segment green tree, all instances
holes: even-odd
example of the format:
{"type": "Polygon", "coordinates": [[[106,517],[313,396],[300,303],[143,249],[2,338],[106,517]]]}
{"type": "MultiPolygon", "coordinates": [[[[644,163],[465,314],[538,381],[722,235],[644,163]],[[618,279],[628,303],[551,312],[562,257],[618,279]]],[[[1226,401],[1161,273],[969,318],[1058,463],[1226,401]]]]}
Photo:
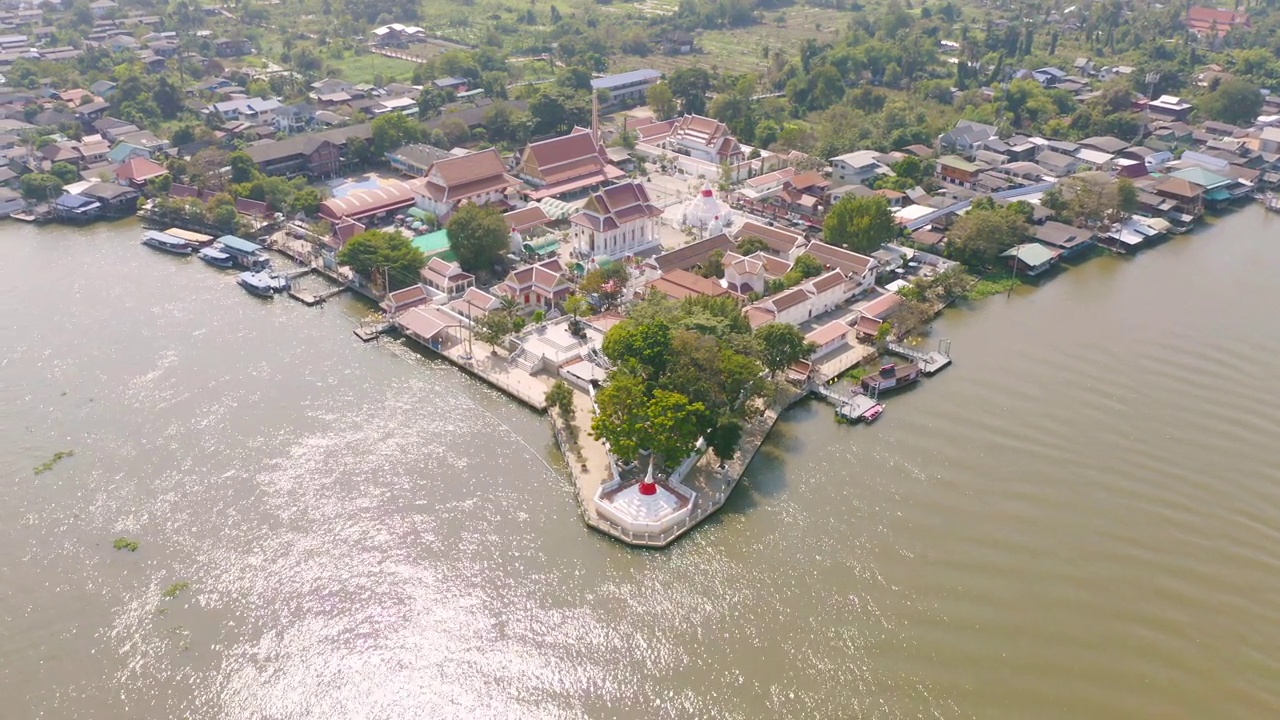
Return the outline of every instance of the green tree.
{"type": "Polygon", "coordinates": [[[592,433],[596,438],[608,443],[613,454],[624,460],[635,460],[639,455],[640,450],[649,448],[644,430],[647,420],[649,394],[647,384],[643,378],[622,368],[611,373],[607,382],[596,394],[597,411],[592,420],[592,433]]]}
{"type": "Polygon", "coordinates": [[[560,414],[561,418],[569,422],[573,421],[576,414],[574,402],[574,392],[570,386],[562,380],[557,380],[547,392],[545,398],[547,405],[556,409],[560,414]]]}
{"type": "Polygon", "coordinates": [[[592,307],[585,297],[580,294],[573,294],[564,300],[563,305],[564,312],[576,318],[588,315],[592,312],[592,307]]]}
{"type": "Polygon", "coordinates": [[[620,263],[615,263],[604,267],[599,267],[587,272],[579,286],[580,291],[589,296],[596,296],[601,307],[606,309],[614,306],[619,302],[626,287],[629,277],[626,267],[620,263]]]}
{"type": "Polygon", "coordinates": [[[664,321],[639,322],[632,318],[628,318],[617,323],[605,334],[601,348],[605,356],[616,365],[637,364],[648,379],[654,380],[665,371],[670,360],[672,345],[672,334],[670,326],[664,321]]]}
{"type": "Polygon", "coordinates": [[[496,349],[503,339],[514,331],[514,311],[500,308],[488,312],[475,323],[475,337],[482,342],[488,344],[496,349]]]}
{"type": "Polygon", "coordinates": [[[929,163],[913,155],[909,155],[890,166],[896,176],[911,181],[912,186],[920,185],[933,176],[932,168],[929,163]]]}
{"type": "Polygon", "coordinates": [[[766,324],[757,329],[754,334],[760,349],[762,365],[773,375],[807,357],[814,350],[813,345],[806,340],[803,333],[794,325],[774,322],[766,324]]]}
{"type": "Polygon", "coordinates": [[[375,157],[381,157],[386,153],[408,143],[420,142],[425,132],[424,126],[413,118],[398,112],[391,112],[376,117],[372,122],[370,127],[372,142],[372,151],[375,157]]]}
{"type": "Polygon", "coordinates": [[[692,453],[703,431],[698,421],[705,409],[701,403],[690,402],[688,398],[678,393],[657,389],[649,401],[646,414],[646,427],[647,445],[664,464],[673,465],[681,461],[692,453]]]}
{"type": "Polygon", "coordinates": [[[714,428],[706,435],[707,444],[721,462],[726,462],[732,459],[736,452],[744,431],[743,423],[734,418],[725,418],[716,424],[714,428]]]}
{"type": "Polygon", "coordinates": [[[236,183],[247,183],[253,181],[257,173],[257,166],[253,159],[244,151],[231,152],[227,159],[231,170],[231,182],[236,183]]]}
{"type": "Polygon", "coordinates": [[[665,82],[659,82],[649,89],[647,95],[649,105],[658,120],[665,120],[674,116],[676,109],[674,97],[670,88],[665,82]]]}
{"type": "Polygon", "coordinates": [[[294,214],[301,213],[308,216],[313,216],[318,213],[320,204],[323,199],[319,191],[314,188],[307,187],[301,189],[294,193],[288,205],[289,210],[294,214]]]}
{"type": "Polygon", "coordinates": [[[897,235],[898,228],[886,198],[877,195],[864,197],[846,196],[832,206],[824,222],[824,240],[831,244],[864,254],[873,252],[897,235]]]}
{"type": "Polygon", "coordinates": [[[380,285],[385,277],[391,287],[385,290],[392,290],[416,284],[419,280],[419,272],[426,263],[426,259],[421,250],[413,246],[409,238],[401,233],[378,230],[366,230],[350,239],[337,255],[338,263],[349,267],[358,274],[380,285]]]}
{"type": "Polygon", "coordinates": [[[450,249],[463,269],[472,273],[489,271],[494,264],[501,264],[503,254],[508,250],[510,234],[502,214],[497,208],[483,205],[464,204],[454,213],[447,226],[450,249]]]}
{"type": "MultiPolygon", "coordinates": [[[[947,255],[974,270],[982,271],[991,267],[1000,253],[1022,242],[1028,231],[1028,225],[1021,215],[1006,208],[972,208],[957,220],[948,232],[947,255]]],[[[904,325],[900,320],[899,329],[904,325]]]]}
{"type": "Polygon", "coordinates": [[[678,103],[681,114],[701,114],[705,113],[707,105],[706,95],[712,90],[712,82],[711,77],[707,69],[702,67],[693,67],[679,70],[668,76],[666,82],[674,98],[678,103]]]}
{"type": "Polygon", "coordinates": [[[52,165],[49,170],[49,174],[55,176],[64,185],[70,184],[80,180],[80,174],[75,166],[65,162],[57,162],[52,165]]]}
{"type": "Polygon", "coordinates": [[[184,124],[175,128],[170,138],[171,144],[176,147],[188,144],[195,141],[196,137],[196,126],[191,124],[184,124]]]}
{"type": "Polygon", "coordinates": [[[63,183],[56,175],[45,173],[31,173],[23,176],[20,181],[21,192],[27,198],[39,201],[47,201],[55,199],[62,190],[63,183]]]}
{"type": "Polygon", "coordinates": [[[697,271],[701,276],[709,278],[722,278],[724,273],[723,262],[725,251],[718,249],[711,252],[704,263],[698,267],[697,271]]]}
{"type": "Polygon", "coordinates": [[[769,246],[765,240],[756,236],[747,236],[738,243],[736,250],[737,253],[743,256],[748,256],[761,251],[768,252],[769,246]]]}
{"type": "Polygon", "coordinates": [[[1231,124],[1248,126],[1254,122],[1262,108],[1263,98],[1257,86],[1243,80],[1233,79],[1222,82],[1216,89],[1202,98],[1199,103],[1200,112],[1212,119],[1231,124]]]}
{"type": "Polygon", "coordinates": [[[644,379],[625,370],[618,370],[611,374],[609,381],[596,395],[598,411],[592,421],[592,432],[597,438],[607,442],[615,456],[625,460],[638,459],[641,450],[649,450],[665,464],[678,462],[691,453],[702,433],[697,417],[706,409],[681,394],[660,389],[650,391],[644,379]]]}
{"type": "Polygon", "coordinates": [[[1116,179],[1116,188],[1117,210],[1124,215],[1129,215],[1137,211],[1139,207],[1139,191],[1131,179],[1122,177],[1116,179]]]}
{"type": "Polygon", "coordinates": [[[798,257],[792,266],[791,271],[799,274],[801,280],[812,278],[822,274],[825,269],[823,263],[813,256],[805,254],[798,257]]]}
{"type": "Polygon", "coordinates": [[[528,139],[531,121],[527,113],[520,112],[507,103],[494,103],[485,114],[484,125],[490,141],[499,142],[521,143],[528,139]]]}

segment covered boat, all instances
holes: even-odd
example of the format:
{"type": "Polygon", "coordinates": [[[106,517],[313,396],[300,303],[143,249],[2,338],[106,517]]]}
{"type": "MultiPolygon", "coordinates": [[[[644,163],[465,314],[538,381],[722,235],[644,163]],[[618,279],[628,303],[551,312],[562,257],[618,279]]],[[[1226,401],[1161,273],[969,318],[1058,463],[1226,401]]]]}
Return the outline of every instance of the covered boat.
{"type": "Polygon", "coordinates": [[[247,292],[262,297],[270,297],[289,290],[290,284],[287,278],[265,272],[243,272],[237,277],[237,281],[247,292]]]}
{"type": "Polygon", "coordinates": [[[143,233],[142,244],[169,253],[181,255],[190,255],[193,251],[193,246],[185,240],[161,232],[148,230],[143,233]]]}
{"type": "Polygon", "coordinates": [[[219,249],[209,247],[201,249],[197,255],[202,261],[221,268],[232,268],[234,264],[233,259],[231,256],[219,249]]]}

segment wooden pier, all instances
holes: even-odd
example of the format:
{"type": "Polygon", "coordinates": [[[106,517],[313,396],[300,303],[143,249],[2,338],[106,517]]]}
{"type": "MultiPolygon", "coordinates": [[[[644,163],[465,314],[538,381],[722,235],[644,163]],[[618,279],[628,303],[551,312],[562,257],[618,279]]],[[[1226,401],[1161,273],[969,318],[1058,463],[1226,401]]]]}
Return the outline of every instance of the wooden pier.
{"type": "Polygon", "coordinates": [[[347,291],[349,288],[345,285],[340,287],[334,288],[319,292],[306,292],[290,289],[288,293],[289,297],[300,302],[309,307],[320,305],[329,299],[347,291]]]}
{"type": "Polygon", "coordinates": [[[352,332],[363,342],[370,342],[391,331],[394,327],[392,323],[388,322],[362,325],[352,332]]]}
{"type": "Polygon", "coordinates": [[[913,360],[918,363],[924,375],[932,375],[944,369],[952,363],[949,354],[950,340],[944,339],[939,341],[939,347],[938,351],[922,352],[897,343],[890,343],[885,347],[889,353],[913,360]]]}

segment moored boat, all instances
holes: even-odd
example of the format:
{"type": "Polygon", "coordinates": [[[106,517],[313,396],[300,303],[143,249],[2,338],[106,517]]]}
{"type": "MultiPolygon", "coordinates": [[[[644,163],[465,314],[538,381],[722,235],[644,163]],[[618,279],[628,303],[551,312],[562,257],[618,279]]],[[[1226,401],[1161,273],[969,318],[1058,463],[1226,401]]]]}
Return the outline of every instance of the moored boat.
{"type": "Polygon", "coordinates": [[[200,250],[197,256],[207,263],[220,268],[233,268],[233,260],[231,256],[216,248],[208,247],[200,250]]]}
{"type": "Polygon", "coordinates": [[[874,421],[881,415],[884,410],[884,404],[877,404],[862,414],[862,420],[867,423],[870,423],[874,421]]]}
{"type": "Polygon", "coordinates": [[[249,293],[262,297],[270,297],[289,290],[290,284],[287,278],[265,272],[242,272],[237,278],[237,282],[249,293]]]}
{"type": "Polygon", "coordinates": [[[184,255],[190,255],[193,251],[192,245],[185,240],[157,231],[145,231],[141,243],[156,249],[173,254],[184,255]]]}

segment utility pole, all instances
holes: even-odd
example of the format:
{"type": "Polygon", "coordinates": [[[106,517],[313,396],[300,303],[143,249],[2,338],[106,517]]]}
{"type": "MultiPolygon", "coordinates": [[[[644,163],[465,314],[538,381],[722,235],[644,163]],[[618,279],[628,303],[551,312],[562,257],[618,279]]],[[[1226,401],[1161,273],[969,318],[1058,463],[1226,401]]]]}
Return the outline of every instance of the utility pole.
{"type": "Polygon", "coordinates": [[[1013,289],[1017,281],[1017,273],[1018,265],[1020,261],[1021,245],[1017,245],[1014,249],[1011,277],[1011,281],[1007,291],[1006,298],[1010,298],[1013,289]]]}

